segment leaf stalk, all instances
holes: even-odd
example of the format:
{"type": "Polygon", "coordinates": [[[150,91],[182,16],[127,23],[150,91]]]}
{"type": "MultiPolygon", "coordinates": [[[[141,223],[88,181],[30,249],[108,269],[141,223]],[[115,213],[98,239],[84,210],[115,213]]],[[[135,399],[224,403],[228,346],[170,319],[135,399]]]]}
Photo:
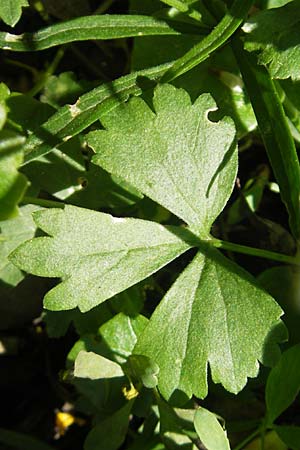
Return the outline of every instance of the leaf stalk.
{"type": "Polygon", "coordinates": [[[293,256],[288,255],[275,252],[253,247],[238,244],[214,238],[210,239],[212,240],[205,241],[217,248],[221,248],[222,249],[244,254],[263,258],[284,263],[295,265],[300,265],[300,259],[299,255],[293,256]]]}

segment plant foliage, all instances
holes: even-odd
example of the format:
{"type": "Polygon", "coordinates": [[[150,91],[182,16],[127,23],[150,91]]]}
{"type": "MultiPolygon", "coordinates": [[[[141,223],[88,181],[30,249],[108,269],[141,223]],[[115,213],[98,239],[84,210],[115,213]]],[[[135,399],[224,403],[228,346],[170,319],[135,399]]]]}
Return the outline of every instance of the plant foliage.
{"type": "MultiPolygon", "coordinates": [[[[300,449],[299,418],[289,414],[299,398],[299,319],[300,169],[298,155],[300,139],[299,34],[300,0],[280,1],[133,0],[129,2],[77,0],[30,2],[0,2],[0,48],[3,52],[4,74],[0,89],[0,312],[0,353],[16,358],[35,342],[40,355],[48,345],[54,345],[57,353],[46,350],[45,371],[52,395],[43,388],[45,416],[55,407],[55,428],[46,438],[37,425],[35,407],[29,421],[0,429],[0,443],[15,448],[83,448],[87,450],[171,450],[175,449],[239,450],[270,442],[278,449],[300,449]],[[18,71],[27,74],[21,83],[18,71]]],[[[36,354],[31,352],[21,361],[26,379],[36,373],[36,354]]],[[[19,372],[7,370],[21,383],[19,372]]]]}

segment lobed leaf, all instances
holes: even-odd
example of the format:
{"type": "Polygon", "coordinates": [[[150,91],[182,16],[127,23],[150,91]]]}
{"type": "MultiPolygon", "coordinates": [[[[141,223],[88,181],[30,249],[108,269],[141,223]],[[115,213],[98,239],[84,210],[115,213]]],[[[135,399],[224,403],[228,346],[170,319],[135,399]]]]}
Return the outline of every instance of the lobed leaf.
{"type": "Polygon", "coordinates": [[[300,0],[295,0],[279,8],[262,11],[250,18],[243,26],[243,30],[246,34],[246,39],[245,46],[246,50],[259,52],[259,63],[268,66],[272,77],[283,79],[290,77],[295,80],[300,80],[300,0]]]}
{"type": "Polygon", "coordinates": [[[140,95],[143,91],[143,79],[145,76],[149,80],[156,80],[164,73],[171,64],[167,63],[156,67],[135,72],[120,78],[112,82],[106,83],[81,96],[73,105],[67,105],[61,108],[44,123],[35,129],[31,136],[27,140],[24,149],[25,156],[24,157],[25,163],[32,161],[54,149],[56,145],[68,140],[82,131],[87,128],[101,117],[127,100],[130,95],[140,95]]]}
{"type": "Polygon", "coordinates": [[[171,399],[183,392],[189,397],[193,395],[203,399],[207,394],[207,367],[209,362],[213,382],[222,384],[229,392],[238,393],[245,385],[248,377],[256,377],[259,368],[258,360],[263,361],[266,354],[279,351],[274,344],[273,334],[280,322],[281,309],[272,298],[257,286],[250,275],[222,255],[216,249],[206,250],[206,255],[199,253],[172,286],[156,309],[135,347],[134,353],[146,355],[158,364],[160,371],[158,377],[158,386],[165,399],[171,399]]]}
{"type": "Polygon", "coordinates": [[[44,304],[47,309],[56,310],[72,309],[78,306],[81,311],[85,312],[125,289],[149,276],[187,250],[191,246],[176,236],[176,227],[167,228],[155,223],[137,219],[123,218],[115,218],[110,215],[67,205],[64,210],[52,209],[36,213],[34,217],[37,226],[53,237],[46,237],[36,238],[21,245],[10,257],[11,261],[23,270],[39,276],[50,277],[62,277],[64,281],[46,294],[44,304]]]}
{"type": "Polygon", "coordinates": [[[214,101],[208,94],[200,95],[193,105],[187,93],[170,85],[161,85],[155,88],[153,101],[155,114],[142,99],[134,98],[102,119],[106,131],[96,131],[88,134],[88,142],[97,154],[92,160],[109,172],[119,176],[182,219],[204,237],[209,233],[212,223],[223,209],[232,190],[237,170],[237,158],[234,123],[226,117],[217,123],[211,122],[208,118],[208,112],[216,109],[214,101]]]}
{"type": "MultiPolygon", "coordinates": [[[[193,99],[197,98],[200,94],[209,92],[217,103],[218,107],[218,112],[214,113],[214,120],[225,116],[229,116],[234,120],[237,131],[238,138],[255,129],[257,125],[255,117],[242,80],[240,76],[240,72],[230,46],[226,46],[216,52],[207,60],[184,75],[171,82],[176,86],[185,89],[193,99]],[[225,70],[220,70],[221,66],[225,70]]],[[[181,35],[179,36],[149,36],[142,39],[134,39],[134,45],[131,60],[131,66],[133,70],[140,70],[151,66],[168,62],[179,58],[189,50],[196,42],[195,36],[181,35]]],[[[143,5],[135,1],[134,6],[135,10],[142,11],[143,5]]],[[[202,3],[197,2],[198,6],[202,3]]]]}

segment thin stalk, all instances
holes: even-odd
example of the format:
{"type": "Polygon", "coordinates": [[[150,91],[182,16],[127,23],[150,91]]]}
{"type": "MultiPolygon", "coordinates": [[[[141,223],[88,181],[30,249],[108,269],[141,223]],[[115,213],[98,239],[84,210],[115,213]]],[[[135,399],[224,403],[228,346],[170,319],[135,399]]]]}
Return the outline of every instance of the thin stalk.
{"type": "Polygon", "coordinates": [[[235,0],[232,6],[212,31],[209,35],[205,36],[200,42],[190,49],[187,53],[177,60],[173,65],[162,77],[160,81],[163,82],[169,82],[192,69],[208,58],[212,53],[225,44],[238,28],[243,21],[253,4],[254,0],[243,0],[245,1],[235,0]]]}
{"type": "Polygon", "coordinates": [[[116,0],[104,0],[101,5],[95,10],[93,14],[98,15],[105,13],[110,7],[114,2],[116,0]]]}
{"type": "Polygon", "coordinates": [[[238,244],[214,238],[210,240],[206,241],[206,242],[212,245],[217,248],[218,248],[248,255],[253,256],[259,257],[271,260],[294,265],[300,265],[300,260],[299,256],[292,256],[275,252],[248,246],[238,244]]]}
{"type": "Polygon", "coordinates": [[[261,431],[261,450],[265,450],[265,435],[264,431],[261,431]]]}
{"type": "Polygon", "coordinates": [[[39,71],[35,69],[35,68],[24,63],[10,58],[4,58],[4,62],[7,64],[23,69],[29,72],[33,75],[34,78],[38,78],[40,73],[39,72],[39,71]]]}
{"type": "Polygon", "coordinates": [[[49,78],[56,70],[60,62],[64,55],[65,50],[62,46],[56,53],[55,57],[51,63],[42,75],[38,81],[28,93],[29,95],[34,96],[42,90],[47,82],[49,78]]]}
{"type": "Polygon", "coordinates": [[[75,46],[76,45],[71,44],[68,49],[72,52],[81,63],[83,63],[90,72],[98,78],[99,78],[106,81],[108,80],[108,78],[104,73],[99,67],[99,66],[100,65],[95,63],[91,60],[75,46]]]}
{"type": "Polygon", "coordinates": [[[163,3],[173,8],[182,13],[185,13],[190,17],[200,22],[202,22],[202,17],[201,13],[193,8],[192,8],[181,0],[159,0],[163,3]]]}
{"type": "Polygon", "coordinates": [[[240,443],[235,447],[234,448],[233,450],[241,450],[257,436],[261,433],[261,429],[259,428],[252,433],[248,436],[240,443]]]}
{"type": "Polygon", "coordinates": [[[21,203],[24,204],[32,204],[44,207],[55,208],[63,208],[65,207],[65,203],[50,200],[33,197],[28,196],[24,196],[21,203]]]}

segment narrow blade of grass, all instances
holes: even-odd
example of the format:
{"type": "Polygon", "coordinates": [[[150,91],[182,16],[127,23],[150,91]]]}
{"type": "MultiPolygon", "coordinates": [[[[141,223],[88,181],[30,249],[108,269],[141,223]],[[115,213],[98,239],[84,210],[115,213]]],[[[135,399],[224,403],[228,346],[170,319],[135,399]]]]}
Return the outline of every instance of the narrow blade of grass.
{"type": "Polygon", "coordinates": [[[75,41],[117,39],[130,37],[156,35],[178,35],[183,31],[187,33],[194,33],[198,31],[196,27],[188,27],[183,24],[176,23],[176,25],[160,19],[148,16],[136,15],[96,15],[82,17],[56,24],[50,26],[34,33],[26,33],[19,35],[15,35],[3,32],[0,33],[0,49],[22,52],[31,51],[38,51],[75,41]]]}
{"type": "Polygon", "coordinates": [[[190,70],[208,58],[210,54],[220,47],[230,38],[240,25],[246,16],[250,8],[254,2],[254,0],[235,0],[232,6],[222,19],[209,35],[204,38],[182,57],[178,59],[162,78],[161,82],[169,82],[190,70]]]}
{"type": "Polygon", "coordinates": [[[294,141],[291,134],[285,114],[273,81],[265,67],[257,65],[254,57],[244,50],[241,42],[236,38],[232,43],[232,47],[254,110],[263,141],[275,176],[280,188],[281,197],[286,206],[289,216],[290,227],[293,234],[296,239],[300,239],[300,167],[294,141]]]}

